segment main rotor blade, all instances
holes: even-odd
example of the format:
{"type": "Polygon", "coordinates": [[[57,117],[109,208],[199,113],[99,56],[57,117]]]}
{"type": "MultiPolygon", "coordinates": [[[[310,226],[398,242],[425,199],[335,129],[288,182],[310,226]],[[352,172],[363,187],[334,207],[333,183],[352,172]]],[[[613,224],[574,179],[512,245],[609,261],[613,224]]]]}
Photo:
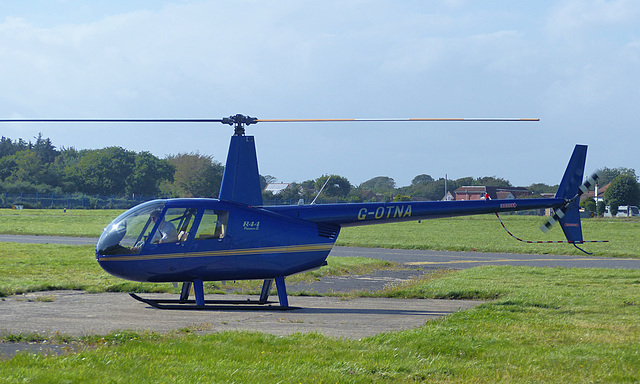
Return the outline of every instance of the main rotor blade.
{"type": "Polygon", "coordinates": [[[0,119],[0,122],[6,123],[7,122],[31,122],[54,123],[72,123],[76,122],[81,123],[85,123],[89,122],[96,123],[177,123],[186,122],[201,123],[222,122],[222,119],[0,119]]]}
{"type": "Polygon", "coordinates": [[[170,119],[0,119],[0,123],[216,123],[249,125],[261,122],[280,122],[284,123],[293,122],[301,122],[305,123],[320,122],[409,122],[413,121],[418,122],[438,122],[457,121],[490,122],[495,122],[540,121],[540,118],[350,118],[328,119],[259,119],[241,115],[236,115],[229,118],[217,119],[192,118],[170,119]]]}
{"type": "Polygon", "coordinates": [[[256,122],[349,122],[353,121],[358,122],[393,122],[416,121],[476,121],[487,122],[510,121],[540,121],[540,118],[358,118],[351,118],[347,119],[257,119],[256,122]]]}

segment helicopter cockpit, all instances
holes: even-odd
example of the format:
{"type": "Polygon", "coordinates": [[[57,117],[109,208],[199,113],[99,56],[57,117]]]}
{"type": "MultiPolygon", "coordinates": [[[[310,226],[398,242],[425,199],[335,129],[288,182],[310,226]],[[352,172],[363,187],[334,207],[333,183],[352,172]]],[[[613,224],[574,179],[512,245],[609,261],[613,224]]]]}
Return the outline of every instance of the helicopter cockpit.
{"type": "Polygon", "coordinates": [[[216,240],[222,240],[226,233],[228,217],[228,211],[199,207],[188,204],[165,207],[166,200],[156,200],[139,205],[120,215],[105,228],[96,245],[97,254],[102,255],[129,254],[137,254],[157,247],[171,244],[174,248],[191,241],[216,240]]]}

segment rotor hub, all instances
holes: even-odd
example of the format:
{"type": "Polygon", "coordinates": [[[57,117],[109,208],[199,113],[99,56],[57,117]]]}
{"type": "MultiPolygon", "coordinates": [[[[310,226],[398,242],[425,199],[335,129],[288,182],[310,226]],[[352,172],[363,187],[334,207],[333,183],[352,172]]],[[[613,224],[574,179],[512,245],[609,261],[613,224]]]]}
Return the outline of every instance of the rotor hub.
{"type": "Polygon", "coordinates": [[[243,115],[241,114],[238,114],[222,119],[222,123],[234,126],[235,130],[233,135],[240,136],[245,135],[245,128],[244,130],[245,125],[249,125],[257,123],[258,118],[243,115]]]}

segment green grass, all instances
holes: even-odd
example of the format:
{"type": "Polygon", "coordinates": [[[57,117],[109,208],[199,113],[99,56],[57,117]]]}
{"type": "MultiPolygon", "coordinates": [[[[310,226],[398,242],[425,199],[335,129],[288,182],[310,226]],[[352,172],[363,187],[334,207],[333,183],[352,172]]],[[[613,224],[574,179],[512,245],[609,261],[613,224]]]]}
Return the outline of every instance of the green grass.
{"type": "MultiPolygon", "coordinates": [[[[373,225],[360,227],[348,227],[342,229],[336,245],[368,247],[487,252],[546,254],[584,254],[570,244],[531,244],[520,242],[508,235],[494,214],[473,216],[400,223],[373,225]]],[[[583,236],[585,240],[608,240],[608,243],[587,243],[580,246],[598,256],[640,258],[640,219],[582,219],[583,236]]],[[[559,225],[554,226],[548,234],[542,233],[538,228],[546,221],[546,217],[507,215],[501,217],[508,230],[516,236],[524,240],[533,241],[566,240],[559,225]]]]}
{"type": "Polygon", "coordinates": [[[394,297],[491,297],[495,299],[473,309],[456,313],[412,330],[382,334],[360,340],[340,340],[313,334],[297,334],[285,337],[248,332],[226,332],[201,335],[199,329],[186,329],[168,334],[119,332],[108,335],[72,339],[59,336],[80,352],[56,357],[21,354],[10,360],[0,362],[1,382],[243,382],[347,382],[351,383],[428,381],[489,383],[498,382],[552,382],[561,383],[608,382],[617,383],[640,381],[640,271],[619,270],[516,267],[484,267],[444,273],[435,278],[426,278],[385,293],[394,297]]]}
{"type": "MultiPolygon", "coordinates": [[[[82,290],[93,293],[104,292],[179,292],[171,283],[142,283],[127,281],[110,275],[103,271],[96,261],[93,247],[49,244],[0,243],[0,297],[29,292],[53,290],[82,290]]],[[[287,282],[313,281],[328,275],[367,274],[375,270],[396,268],[394,264],[386,261],[361,258],[342,258],[328,257],[328,265],[317,270],[288,277],[287,282]]],[[[262,281],[231,281],[225,282],[205,282],[205,292],[210,293],[224,293],[230,291],[252,294],[259,294],[262,281]]]]}
{"type": "Polygon", "coordinates": [[[28,235],[55,236],[90,237],[98,237],[104,228],[123,211],[119,210],[73,210],[37,209],[14,210],[10,209],[0,209],[0,233],[5,234],[28,235]]]}

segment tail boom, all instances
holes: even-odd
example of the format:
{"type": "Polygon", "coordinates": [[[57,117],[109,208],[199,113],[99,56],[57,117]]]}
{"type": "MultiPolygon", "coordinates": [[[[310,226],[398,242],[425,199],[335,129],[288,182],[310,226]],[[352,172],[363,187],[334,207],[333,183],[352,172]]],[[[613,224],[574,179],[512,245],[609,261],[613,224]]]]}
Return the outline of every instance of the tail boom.
{"type": "Polygon", "coordinates": [[[342,227],[418,220],[514,211],[553,208],[559,207],[564,203],[563,199],[525,199],[453,201],[403,202],[331,204],[295,206],[285,206],[263,207],[268,210],[321,224],[337,225],[342,227]]]}

